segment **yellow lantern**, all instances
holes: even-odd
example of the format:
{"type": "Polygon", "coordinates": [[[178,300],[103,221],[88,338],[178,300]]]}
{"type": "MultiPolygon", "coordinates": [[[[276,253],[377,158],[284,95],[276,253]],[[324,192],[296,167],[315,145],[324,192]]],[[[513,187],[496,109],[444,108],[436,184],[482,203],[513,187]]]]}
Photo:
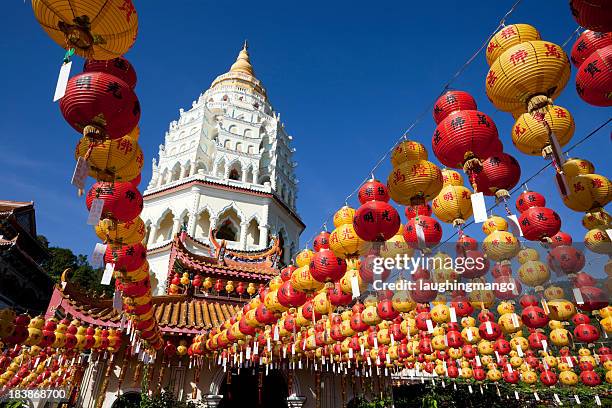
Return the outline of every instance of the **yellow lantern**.
{"type": "Polygon", "coordinates": [[[541,39],[540,35],[536,28],[527,24],[512,24],[503,27],[502,29],[493,36],[487,47],[486,54],[487,63],[490,65],[506,50],[515,45],[528,41],[533,41],[541,39]]]}
{"type": "Polygon", "coordinates": [[[461,336],[466,343],[471,344],[475,344],[480,341],[480,337],[479,332],[477,328],[472,326],[468,326],[470,327],[464,327],[461,332],[461,336]]]}
{"type": "Polygon", "coordinates": [[[603,209],[599,209],[598,211],[588,212],[583,216],[582,222],[583,226],[588,230],[599,227],[609,228],[612,224],[612,216],[603,209]]]}
{"type": "MultiPolygon", "coordinates": [[[[479,290],[474,290],[468,294],[468,299],[471,305],[475,308],[488,308],[492,307],[495,301],[495,297],[494,293],[490,290],[484,289],[477,289],[479,290]]],[[[474,279],[471,281],[475,282],[479,281],[485,283],[484,279],[474,279]]]]}
{"type": "Polygon", "coordinates": [[[544,295],[546,299],[550,301],[550,300],[563,299],[564,297],[564,292],[562,288],[558,286],[552,285],[551,285],[544,290],[544,295]]]}
{"type": "Polygon", "coordinates": [[[520,336],[521,332],[518,332],[519,335],[515,335],[515,337],[511,338],[510,343],[512,350],[513,350],[517,351],[519,347],[523,352],[527,350],[529,346],[528,340],[524,337],[520,336]]]}
{"type": "Polygon", "coordinates": [[[463,176],[458,172],[454,170],[445,168],[441,170],[443,181],[443,187],[452,186],[464,186],[464,181],[463,176]]]}
{"type": "Polygon", "coordinates": [[[450,321],[450,311],[449,307],[445,304],[438,304],[432,308],[430,314],[433,321],[440,324],[450,321]]]}
{"type": "Polygon", "coordinates": [[[563,299],[555,299],[548,302],[549,314],[550,318],[556,320],[564,321],[568,320],[575,315],[576,309],[573,303],[567,300],[563,299]]]}
{"type": "Polygon", "coordinates": [[[365,248],[366,242],[359,237],[355,231],[352,223],[350,224],[343,224],[338,227],[331,233],[329,241],[330,248],[337,257],[343,258],[352,257],[360,254],[365,248]]]}
{"type": "Polygon", "coordinates": [[[352,294],[352,279],[353,277],[357,278],[358,285],[361,293],[365,292],[367,288],[367,282],[363,281],[358,271],[359,270],[352,269],[346,271],[344,275],[340,280],[340,286],[342,291],[346,294],[352,294]]]}
{"type": "Polygon", "coordinates": [[[408,291],[404,290],[400,290],[395,292],[392,298],[393,307],[396,311],[401,312],[408,312],[412,310],[416,307],[416,303],[411,299],[408,291]]]}
{"type": "Polygon", "coordinates": [[[482,247],[488,258],[495,261],[499,261],[508,260],[514,257],[520,249],[520,244],[516,237],[511,233],[507,231],[501,231],[494,231],[485,238],[482,247]]]}
{"type": "Polygon", "coordinates": [[[370,305],[365,308],[361,313],[361,315],[363,322],[370,326],[373,326],[381,322],[382,320],[378,315],[376,306],[372,305],[370,305]]]}
{"type": "Polygon", "coordinates": [[[325,291],[316,295],[313,300],[313,306],[316,312],[321,314],[325,314],[329,313],[331,309],[331,305],[327,296],[327,292],[325,291]]]}
{"type": "Polygon", "coordinates": [[[518,319],[518,326],[515,326],[512,316],[512,313],[507,313],[501,315],[498,320],[500,327],[504,333],[514,333],[522,330],[522,323],[520,315],[517,314],[516,318],[518,319]]]}
{"type": "Polygon", "coordinates": [[[517,255],[517,259],[520,264],[523,264],[529,261],[538,261],[540,258],[539,254],[535,249],[531,248],[524,248],[519,251],[517,255]]]}
{"type": "Polygon", "coordinates": [[[527,370],[521,373],[521,380],[525,383],[531,385],[537,383],[538,377],[537,373],[536,373],[532,370],[527,370]]]}
{"type": "Polygon", "coordinates": [[[574,211],[583,212],[589,211],[598,208],[604,208],[612,199],[612,184],[608,178],[597,174],[582,174],[571,178],[567,178],[567,183],[569,188],[568,195],[563,197],[563,201],[566,206],[574,211]]]}
{"type": "Polygon", "coordinates": [[[442,174],[439,168],[433,163],[426,160],[413,160],[404,162],[393,168],[388,178],[387,183],[391,198],[396,202],[403,205],[416,205],[433,199],[439,193],[442,188],[443,183],[442,174]]]}
{"type": "Polygon", "coordinates": [[[340,225],[348,224],[352,224],[355,213],[355,209],[348,206],[344,206],[338,210],[334,215],[333,220],[334,225],[337,229],[340,225]]]}
{"type": "MultiPolygon", "coordinates": [[[[246,290],[249,295],[249,296],[253,296],[257,291],[257,290],[254,283],[250,282],[249,284],[248,282],[247,288],[246,290]]],[[[212,281],[211,279],[207,277],[204,281],[203,285],[206,289],[210,289],[211,286],[212,288],[212,281]]]]}
{"type": "Polygon", "coordinates": [[[508,112],[524,112],[533,110],[535,103],[534,99],[541,99],[556,98],[561,92],[569,80],[570,74],[570,64],[566,52],[559,46],[551,42],[535,40],[519,43],[507,49],[492,63],[485,82],[487,95],[491,101],[498,109],[508,112]]]}
{"type": "Polygon", "coordinates": [[[296,264],[298,268],[302,267],[307,266],[309,265],[314,253],[312,250],[308,249],[304,249],[304,250],[298,253],[296,257],[296,264]]]}
{"type": "Polygon", "coordinates": [[[313,278],[309,270],[309,265],[299,267],[299,268],[292,272],[291,279],[290,278],[292,287],[295,289],[303,291],[312,291],[320,289],[324,287],[324,283],[318,281],[313,278]]]}
{"type": "Polygon", "coordinates": [[[608,316],[606,317],[600,321],[600,324],[601,326],[607,334],[612,334],[612,316],[608,316]]]}
{"type": "Polygon", "coordinates": [[[572,178],[578,175],[591,174],[595,173],[595,168],[593,164],[589,161],[584,159],[576,158],[570,158],[562,165],[562,169],[566,177],[572,178]]]}
{"type": "Polygon", "coordinates": [[[507,221],[503,218],[495,215],[491,215],[483,224],[482,229],[485,235],[489,235],[495,231],[508,231],[508,225],[507,221]]]}
{"type": "Polygon", "coordinates": [[[572,371],[562,371],[559,375],[559,381],[564,385],[569,386],[573,386],[577,384],[578,382],[578,378],[577,374],[572,371]]]}
{"type": "Polygon", "coordinates": [[[568,330],[561,328],[557,328],[553,330],[552,329],[549,335],[551,341],[555,346],[559,347],[569,345],[570,341],[569,333],[568,330]]]}
{"type": "Polygon", "coordinates": [[[188,285],[190,281],[189,277],[189,273],[185,272],[186,273],[183,273],[180,279],[180,283],[183,285],[188,285]]]}
{"type": "Polygon", "coordinates": [[[144,222],[140,217],[137,217],[130,221],[122,223],[118,223],[113,220],[105,219],[99,221],[95,228],[96,234],[102,241],[116,245],[132,245],[143,241],[145,236],[146,230],[144,222]]]}
{"type": "Polygon", "coordinates": [[[543,263],[539,261],[527,261],[519,268],[518,272],[519,278],[523,283],[536,289],[536,291],[542,291],[543,289],[542,285],[549,280],[550,276],[550,272],[547,266],[543,263]]]}
{"type": "Polygon", "coordinates": [[[404,140],[395,147],[391,155],[391,159],[392,167],[396,167],[404,163],[409,161],[422,160],[428,160],[428,155],[427,151],[424,146],[424,145],[418,142],[410,140],[404,140]]]}
{"type": "Polygon", "coordinates": [[[513,304],[509,302],[503,301],[498,304],[497,309],[498,313],[500,316],[506,314],[513,313],[515,309],[513,304]]]}
{"type": "Polygon", "coordinates": [[[471,192],[467,187],[454,185],[448,185],[442,189],[438,195],[433,200],[432,205],[433,213],[437,218],[446,223],[452,223],[455,227],[464,223],[466,219],[472,215],[471,192]]]}
{"type": "Polygon", "coordinates": [[[584,243],[588,249],[595,253],[608,255],[612,255],[612,242],[610,238],[606,232],[603,228],[594,228],[587,232],[584,238],[584,243]]]}
{"type": "Polygon", "coordinates": [[[487,379],[495,382],[500,380],[502,376],[502,373],[496,368],[492,368],[487,371],[487,379]]]}
{"type": "Polygon", "coordinates": [[[403,236],[403,226],[400,226],[400,231],[395,235],[386,241],[382,243],[379,248],[380,258],[394,258],[398,255],[402,255],[406,254],[408,257],[412,257],[414,253],[414,248],[413,248],[407,244],[403,236]]]}
{"type": "Polygon", "coordinates": [[[546,105],[535,112],[529,113],[523,113],[516,121],[512,129],[512,140],[514,145],[523,153],[530,155],[541,155],[548,156],[548,152],[551,144],[549,134],[549,127],[560,146],[566,145],[571,139],[575,130],[575,123],[569,111],[562,107],[554,105],[546,105]]]}
{"type": "Polygon", "coordinates": [[[67,0],[32,0],[32,6],[36,19],[52,40],[65,49],[73,48],[76,54],[86,58],[100,60],[107,60],[119,57],[126,53],[135,41],[138,29],[138,17],[131,0],[110,0],[102,2],[78,2],[67,0]]]}

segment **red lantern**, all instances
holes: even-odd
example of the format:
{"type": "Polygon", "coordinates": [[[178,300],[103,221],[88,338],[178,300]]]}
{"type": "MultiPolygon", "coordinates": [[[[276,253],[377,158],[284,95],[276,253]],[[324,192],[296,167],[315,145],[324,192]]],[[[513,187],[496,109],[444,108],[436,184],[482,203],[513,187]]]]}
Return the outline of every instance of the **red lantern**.
{"type": "Polygon", "coordinates": [[[506,339],[502,338],[498,338],[495,342],[493,346],[495,351],[496,351],[501,355],[505,355],[509,354],[511,350],[511,346],[509,342],[506,339]]]}
{"type": "Polygon", "coordinates": [[[108,245],[104,259],[106,263],[114,263],[114,269],[120,271],[133,271],[141,267],[144,263],[146,259],[146,248],[140,243],[129,245],[108,245]]]}
{"type": "Polygon", "coordinates": [[[543,309],[538,306],[532,305],[524,308],[521,315],[522,322],[528,327],[533,329],[538,328],[544,327],[548,323],[549,319],[547,315],[543,309]]]}
{"type": "Polygon", "coordinates": [[[141,213],[143,206],[143,199],[141,193],[129,182],[95,182],[87,193],[86,200],[87,209],[90,210],[94,199],[102,199],[104,202],[101,218],[107,218],[115,220],[119,222],[128,222],[134,219],[141,213]]]}
{"type": "Polygon", "coordinates": [[[594,286],[583,286],[579,288],[581,294],[583,298],[583,304],[576,305],[582,310],[589,311],[600,309],[607,306],[609,301],[609,297],[606,292],[599,288],[594,286]]]}
{"type": "Polygon", "coordinates": [[[502,146],[499,140],[496,126],[493,120],[485,113],[475,110],[466,110],[462,111],[455,111],[447,115],[437,126],[432,139],[433,152],[440,162],[444,165],[451,168],[462,168],[467,159],[473,157],[484,159],[502,150],[502,146]]]}
{"type": "MultiPolygon", "coordinates": [[[[236,288],[236,292],[241,298],[244,293],[245,293],[246,289],[244,282],[239,282],[236,288]]],[[[194,287],[195,285],[195,280],[194,282],[194,287]]],[[[201,282],[200,280],[200,284],[201,286],[201,282]]],[[[199,277],[199,274],[198,276],[195,277],[199,277]]]]}
{"type": "Polygon", "coordinates": [[[68,82],[65,95],[60,101],[60,109],[66,121],[76,130],[87,136],[101,139],[106,138],[115,139],[128,134],[138,123],[140,116],[140,105],[137,97],[131,88],[122,80],[112,75],[101,72],[85,72],[71,78],[68,82]]]}
{"type": "Polygon", "coordinates": [[[547,370],[542,371],[540,375],[540,379],[543,384],[547,386],[552,386],[556,384],[557,382],[557,375],[553,372],[547,369],[547,370]]]}
{"type": "Polygon", "coordinates": [[[521,213],[519,217],[519,224],[525,238],[532,241],[537,241],[552,237],[559,232],[561,225],[561,220],[558,214],[554,211],[546,207],[531,207],[521,213]]]}
{"type": "Polygon", "coordinates": [[[551,237],[552,243],[551,241],[551,245],[552,247],[563,246],[568,246],[572,245],[572,239],[571,235],[562,231],[559,231],[558,233],[551,237]]]}
{"type": "Polygon", "coordinates": [[[261,324],[271,324],[275,322],[276,321],[276,317],[274,313],[267,309],[263,303],[259,305],[255,311],[255,319],[261,324]]]}
{"type": "Polygon", "coordinates": [[[598,374],[594,371],[583,371],[580,375],[581,382],[588,386],[596,386],[600,384],[601,380],[598,374]]]}
{"type": "Polygon", "coordinates": [[[315,238],[313,242],[313,248],[316,253],[322,249],[329,249],[329,243],[330,233],[326,231],[321,231],[315,238]]]}
{"type": "Polygon", "coordinates": [[[557,246],[550,251],[547,258],[547,263],[551,269],[558,273],[569,274],[574,274],[580,271],[585,266],[585,258],[582,252],[571,246],[557,246]]]}
{"type": "Polygon", "coordinates": [[[465,110],[476,110],[477,106],[476,102],[470,94],[464,91],[454,90],[450,90],[441,96],[435,103],[433,111],[433,115],[435,123],[438,124],[450,114],[451,112],[465,110]]]}
{"type": "Polygon", "coordinates": [[[457,241],[456,246],[456,252],[458,256],[465,255],[465,252],[471,250],[478,250],[478,241],[471,237],[466,234],[462,234],[457,241]]]}
{"type": "Polygon", "coordinates": [[[575,277],[573,282],[576,287],[594,286],[597,284],[597,280],[590,275],[584,272],[579,272],[575,277]]]}
{"type": "Polygon", "coordinates": [[[328,288],[328,298],[331,304],[335,306],[343,306],[348,305],[351,301],[353,296],[349,293],[344,293],[341,288],[340,282],[335,282],[333,288],[328,288]]]}
{"type": "Polygon", "coordinates": [[[469,301],[465,296],[460,296],[458,297],[454,297],[450,303],[450,307],[454,307],[456,315],[459,318],[471,315],[475,311],[472,305],[469,301]]]}
{"type": "Polygon", "coordinates": [[[288,281],[282,284],[277,293],[277,297],[280,304],[285,307],[298,307],[302,305],[306,302],[307,298],[305,293],[297,290],[292,287],[290,282],[288,281]]]}
{"type": "Polygon", "coordinates": [[[510,190],[516,186],[520,179],[521,171],[518,161],[510,155],[502,152],[498,152],[483,161],[480,168],[475,171],[475,179],[478,190],[489,196],[496,195],[499,197],[508,197],[510,190]]]}
{"type": "Polygon", "coordinates": [[[570,8],[573,16],[580,26],[595,31],[604,32],[608,32],[612,31],[612,8],[608,0],[570,0],[570,8]]]}
{"type": "Polygon", "coordinates": [[[538,331],[533,331],[528,337],[528,341],[529,347],[533,350],[538,350],[543,349],[543,345],[542,341],[547,341],[547,337],[542,333],[538,331]]]}
{"type": "Polygon", "coordinates": [[[582,63],[595,51],[606,46],[612,45],[612,32],[600,32],[588,30],[585,30],[577,39],[572,49],[570,58],[575,67],[579,68],[582,63]]]}
{"type": "Polygon", "coordinates": [[[599,333],[598,329],[594,326],[588,323],[584,323],[576,326],[574,330],[574,334],[576,338],[579,342],[592,343],[596,342],[599,338],[599,333]]]}
{"type": "Polygon", "coordinates": [[[151,290],[150,280],[147,275],[147,277],[140,281],[130,283],[126,282],[123,286],[123,293],[125,296],[136,297],[143,296],[151,290]]]}
{"type": "Polygon", "coordinates": [[[375,278],[384,282],[385,282],[391,272],[391,270],[384,268],[384,265],[377,265],[375,264],[378,259],[381,259],[375,254],[367,254],[362,261],[359,266],[359,274],[364,282],[373,283],[375,278]],[[378,271],[379,267],[382,271],[378,271]]]}
{"type": "MultiPolygon", "coordinates": [[[[438,244],[442,237],[442,229],[438,221],[431,217],[418,215],[418,222],[423,232],[425,246],[432,247],[438,244]]],[[[407,244],[415,248],[419,246],[416,229],[416,217],[408,221],[404,229],[403,235],[407,244]]]]}
{"type": "Polygon", "coordinates": [[[369,327],[362,319],[361,314],[362,313],[353,311],[353,313],[350,320],[350,325],[352,330],[358,333],[361,332],[366,331],[369,327]]]}
{"type": "Polygon", "coordinates": [[[450,330],[452,331],[448,331],[446,335],[447,341],[449,347],[458,348],[462,347],[463,345],[463,339],[459,331],[455,330],[450,330]]]}
{"type": "Polygon", "coordinates": [[[532,191],[525,191],[520,194],[516,201],[516,207],[519,212],[523,212],[532,207],[544,207],[546,203],[545,197],[539,193],[532,191]]]}
{"type": "Polygon", "coordinates": [[[489,268],[489,261],[481,251],[477,250],[467,250],[463,256],[459,256],[455,258],[455,271],[460,274],[460,267],[464,269],[462,276],[470,279],[484,276],[487,272],[489,268]]]}
{"type": "Polygon", "coordinates": [[[379,201],[388,202],[390,198],[388,192],[386,185],[380,182],[379,180],[371,179],[363,184],[360,188],[358,192],[358,198],[361,204],[371,201],[379,201]]]}
{"type": "Polygon", "coordinates": [[[375,241],[379,242],[388,240],[398,232],[400,225],[400,218],[396,209],[388,203],[383,201],[368,201],[360,206],[357,210],[354,217],[353,224],[356,234],[362,239],[366,241],[375,241]]]}
{"type": "Polygon", "coordinates": [[[494,265],[494,266],[492,270],[492,276],[496,279],[500,277],[508,277],[512,276],[512,267],[510,263],[503,263],[499,262],[494,265]]]}
{"type": "Polygon", "coordinates": [[[429,203],[420,204],[413,206],[409,206],[405,207],[405,214],[407,219],[411,219],[421,215],[428,216],[432,216],[432,209],[429,203]]]}
{"type": "MultiPolygon", "coordinates": [[[[202,286],[202,279],[200,275],[196,275],[193,280],[192,283],[192,285],[196,288],[198,288],[202,286]]],[[[241,282],[240,282],[236,291],[241,295],[244,291],[244,284],[241,282]],[[239,289],[242,285],[242,291],[239,291],[239,289]]]]}
{"type": "Polygon", "coordinates": [[[136,73],[133,67],[128,60],[122,57],[118,57],[110,60],[86,60],[83,68],[83,72],[104,72],[114,76],[124,81],[132,89],[136,86],[137,78],[136,73]]]}
{"type": "Polygon", "coordinates": [[[612,68],[612,44],[595,51],[580,65],[576,77],[576,89],[579,96],[586,102],[592,105],[605,107],[612,106],[612,68]]]}
{"type": "Polygon", "coordinates": [[[336,282],[343,276],[346,271],[346,261],[336,256],[331,250],[323,248],[314,254],[310,263],[310,273],[314,279],[320,282],[336,282]]]}
{"type": "Polygon", "coordinates": [[[410,291],[410,296],[412,300],[418,303],[428,303],[435,299],[437,295],[437,291],[430,289],[426,289],[427,287],[431,288],[432,282],[428,279],[415,279],[415,286],[414,290],[410,291]]]}
{"type": "Polygon", "coordinates": [[[486,340],[492,341],[498,339],[502,334],[501,328],[498,324],[493,321],[485,321],[479,325],[479,333],[480,337],[486,340]]]}
{"type": "Polygon", "coordinates": [[[476,368],[474,369],[473,370],[473,377],[478,381],[483,381],[486,377],[486,373],[484,369],[482,368],[476,368]]]}
{"type": "Polygon", "coordinates": [[[315,321],[320,319],[322,315],[315,310],[312,301],[313,300],[309,300],[303,304],[302,309],[302,317],[305,319],[310,320],[314,320],[315,321]]]}
{"type": "Polygon", "coordinates": [[[388,299],[384,299],[386,300],[379,301],[377,305],[377,310],[378,316],[385,320],[392,320],[396,318],[400,314],[393,307],[392,301],[388,299]]]}

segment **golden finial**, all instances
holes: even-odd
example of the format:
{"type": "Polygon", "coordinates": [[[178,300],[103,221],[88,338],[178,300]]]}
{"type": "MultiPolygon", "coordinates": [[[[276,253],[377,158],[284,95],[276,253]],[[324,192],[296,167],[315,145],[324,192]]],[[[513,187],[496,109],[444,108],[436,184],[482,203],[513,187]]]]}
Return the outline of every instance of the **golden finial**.
{"type": "Polygon", "coordinates": [[[242,48],[239,54],[235,63],[230,67],[230,72],[241,72],[249,75],[254,76],[254,71],[252,66],[250,62],[248,51],[248,44],[247,40],[245,40],[242,48]]]}

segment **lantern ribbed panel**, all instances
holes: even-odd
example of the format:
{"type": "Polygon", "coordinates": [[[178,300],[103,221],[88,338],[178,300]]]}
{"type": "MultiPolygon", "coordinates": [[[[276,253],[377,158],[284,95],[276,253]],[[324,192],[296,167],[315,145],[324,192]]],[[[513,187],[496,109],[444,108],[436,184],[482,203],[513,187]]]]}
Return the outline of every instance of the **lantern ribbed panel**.
{"type": "Polygon", "coordinates": [[[485,81],[487,94],[492,103],[499,109],[508,112],[526,112],[529,99],[537,95],[544,95],[554,99],[559,95],[568,82],[570,75],[570,65],[567,55],[560,46],[546,41],[527,41],[513,46],[501,54],[491,66],[485,81]]]}
{"type": "Polygon", "coordinates": [[[391,155],[391,161],[393,168],[407,161],[424,160],[428,160],[428,154],[423,144],[410,140],[405,140],[398,144],[394,149],[391,155]]]}
{"type": "Polygon", "coordinates": [[[140,217],[136,217],[135,219],[121,223],[117,223],[114,225],[103,220],[98,223],[95,228],[97,236],[103,241],[107,241],[113,244],[134,244],[143,241],[146,231],[144,223],[140,217]]]}
{"type": "Polygon", "coordinates": [[[474,110],[452,112],[441,122],[437,126],[432,137],[432,145],[434,154],[443,165],[453,168],[462,168],[467,152],[481,160],[503,149],[498,137],[498,132],[495,123],[489,116],[482,112],[474,110]]]}
{"type": "Polygon", "coordinates": [[[324,285],[323,283],[318,281],[314,279],[309,270],[309,266],[302,266],[295,270],[292,274],[290,281],[291,284],[294,289],[302,291],[309,291],[321,289],[324,285]]]}
{"type": "Polygon", "coordinates": [[[91,26],[90,31],[95,41],[94,45],[85,49],[76,47],[74,52],[85,58],[94,58],[98,60],[106,60],[119,57],[127,52],[133,44],[136,38],[138,29],[138,17],[131,0],[32,0],[32,7],[36,18],[46,32],[57,44],[66,49],[75,47],[68,42],[64,33],[60,28],[61,24],[74,25],[77,16],[81,21],[85,15],[91,26]]]}
{"type": "Polygon", "coordinates": [[[296,257],[296,265],[299,267],[307,266],[309,265],[311,260],[314,253],[313,251],[309,249],[305,249],[305,250],[299,252],[296,257]]]}
{"type": "Polygon", "coordinates": [[[589,30],[585,30],[577,39],[572,48],[570,58],[573,64],[577,68],[579,68],[583,61],[589,57],[596,50],[612,45],[612,32],[597,32],[589,30]]]}
{"type": "Polygon", "coordinates": [[[548,134],[548,126],[556,138],[560,146],[566,145],[573,136],[575,129],[575,124],[571,113],[566,109],[562,107],[554,105],[548,105],[533,113],[523,113],[516,121],[512,130],[512,140],[514,145],[523,153],[530,155],[541,155],[543,148],[550,145],[548,134]]]}
{"type": "Polygon", "coordinates": [[[362,204],[372,200],[388,202],[390,198],[386,186],[378,180],[370,180],[366,182],[359,188],[358,195],[359,202],[362,204]]]}
{"type": "Polygon", "coordinates": [[[520,251],[520,243],[513,234],[507,231],[502,231],[496,230],[491,233],[484,239],[482,247],[487,256],[490,260],[497,261],[508,260],[514,257],[520,251]]]}
{"type": "MultiPolygon", "coordinates": [[[[431,247],[437,245],[441,240],[443,231],[439,223],[434,218],[427,216],[418,216],[418,222],[422,228],[426,246],[431,247]]],[[[404,227],[404,238],[407,244],[414,247],[418,246],[418,239],[416,231],[416,218],[411,218],[404,227]]]]}
{"type": "Polygon", "coordinates": [[[576,89],[579,96],[586,102],[592,105],[605,107],[612,106],[612,44],[593,52],[579,67],[576,77],[576,89]]]}
{"type": "Polygon", "coordinates": [[[526,262],[519,267],[518,271],[518,275],[521,282],[528,286],[533,287],[540,286],[549,280],[550,276],[550,272],[545,264],[539,261],[530,260],[526,262]]]}
{"type": "Polygon", "coordinates": [[[612,199],[612,184],[608,178],[598,174],[585,174],[566,179],[569,187],[568,195],[563,197],[563,201],[566,206],[574,211],[583,212],[593,209],[606,206],[612,199]]]}
{"type": "Polygon", "coordinates": [[[278,300],[283,306],[288,307],[296,307],[300,306],[305,303],[306,299],[306,295],[304,292],[300,291],[293,287],[290,281],[286,281],[281,287],[278,291],[278,300]]]}
{"type": "Polygon", "coordinates": [[[310,273],[314,279],[320,282],[336,282],[343,276],[347,268],[346,263],[343,259],[339,258],[329,249],[321,249],[320,251],[315,253],[310,264],[310,273]]]}
{"type": "Polygon", "coordinates": [[[471,191],[467,188],[463,186],[454,186],[450,185],[443,188],[433,201],[432,204],[433,212],[437,218],[446,223],[452,223],[459,219],[464,221],[472,215],[471,195],[471,191]]]}
{"type": "Polygon", "coordinates": [[[489,196],[493,195],[499,190],[504,190],[509,191],[516,186],[520,179],[521,171],[518,161],[514,157],[502,152],[489,157],[482,162],[482,166],[476,174],[476,181],[478,190],[489,196]]]}
{"type": "Polygon", "coordinates": [[[566,177],[569,178],[582,174],[593,174],[595,171],[594,164],[587,160],[578,158],[570,158],[562,165],[562,169],[566,177]]]}
{"type": "Polygon", "coordinates": [[[103,129],[105,134],[100,136],[112,139],[120,138],[128,134],[137,126],[140,116],[140,107],[138,99],[134,92],[122,80],[109,74],[97,72],[77,74],[68,81],[65,96],[60,100],[59,107],[66,121],[76,130],[81,133],[87,125],[96,125],[103,129]]]}
{"type": "Polygon", "coordinates": [[[352,224],[355,213],[355,209],[347,206],[343,206],[334,214],[333,221],[335,227],[338,227],[343,224],[352,224]]]}
{"type": "Polygon", "coordinates": [[[118,182],[114,183],[104,182],[96,182],[87,193],[86,202],[87,207],[89,211],[94,198],[105,200],[101,218],[108,218],[123,222],[131,221],[139,215],[143,207],[143,199],[141,194],[138,189],[128,182],[118,182]]]}
{"type": "Polygon", "coordinates": [[[477,105],[473,97],[468,92],[456,90],[451,90],[442,95],[434,104],[433,115],[435,123],[438,124],[450,114],[451,112],[465,110],[477,110],[477,105]]]}
{"type": "Polygon", "coordinates": [[[330,236],[330,248],[337,257],[344,258],[362,253],[366,247],[366,242],[357,235],[352,224],[342,224],[333,231],[330,236]]]}
{"type": "Polygon", "coordinates": [[[135,270],[127,271],[116,271],[115,276],[121,280],[121,282],[136,282],[141,280],[149,276],[149,264],[146,260],[140,267],[135,270]]]}
{"type": "Polygon", "coordinates": [[[358,236],[365,241],[384,241],[394,236],[397,232],[400,226],[400,218],[396,209],[388,203],[383,201],[368,201],[360,206],[356,212],[354,217],[353,226],[358,236]]]}
{"type": "Polygon", "coordinates": [[[536,28],[527,24],[513,24],[511,25],[505,26],[497,33],[496,33],[487,46],[486,56],[487,62],[489,66],[506,50],[515,45],[528,41],[540,40],[540,35],[536,28]]]}
{"type": "Polygon", "coordinates": [[[546,238],[550,238],[559,232],[561,225],[561,220],[557,213],[551,209],[546,207],[531,207],[521,213],[518,219],[524,238],[531,241],[538,241],[546,238]]]}
{"type": "Polygon", "coordinates": [[[387,182],[391,198],[396,202],[403,205],[411,205],[416,203],[415,200],[422,200],[429,201],[437,195],[441,189],[443,184],[441,171],[434,163],[424,160],[406,161],[395,167],[389,175],[387,182]]]}
{"type": "Polygon", "coordinates": [[[531,191],[523,191],[519,196],[516,201],[516,207],[519,212],[522,212],[533,206],[544,207],[546,203],[544,196],[537,192],[531,191]]]}
{"type": "Polygon", "coordinates": [[[508,231],[508,225],[507,221],[503,218],[498,216],[491,216],[482,224],[482,229],[485,235],[490,235],[494,231],[508,231]]]}
{"type": "Polygon", "coordinates": [[[146,248],[140,243],[127,245],[108,245],[104,259],[106,263],[113,263],[115,266],[115,270],[126,271],[132,271],[141,267],[146,260],[146,248]]]}
{"type": "Polygon", "coordinates": [[[446,168],[441,170],[443,179],[443,187],[445,187],[449,185],[459,186],[463,186],[464,182],[463,177],[459,172],[449,169],[446,169],[446,168]]]}
{"type": "Polygon", "coordinates": [[[570,0],[570,10],[577,23],[583,27],[592,30],[602,32],[608,32],[612,31],[612,6],[608,0],[570,0]]]}
{"type": "Polygon", "coordinates": [[[84,72],[106,72],[119,78],[125,82],[131,88],[135,87],[137,82],[137,78],[135,70],[128,60],[122,57],[109,60],[86,60],[83,69],[84,72]]]}

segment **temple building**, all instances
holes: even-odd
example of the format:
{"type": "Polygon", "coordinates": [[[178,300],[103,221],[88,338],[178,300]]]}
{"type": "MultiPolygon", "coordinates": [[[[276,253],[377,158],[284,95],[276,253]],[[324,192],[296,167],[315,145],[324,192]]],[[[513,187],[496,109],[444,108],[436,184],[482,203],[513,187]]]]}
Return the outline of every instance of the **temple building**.
{"type": "Polygon", "coordinates": [[[183,228],[191,239],[185,241],[186,249],[197,255],[212,255],[206,248],[210,247],[209,231],[215,229],[215,238],[225,241],[227,248],[243,251],[261,251],[270,246],[272,237],[278,237],[283,256],[278,261],[286,264],[297,251],[301,232],[305,228],[296,210],[298,180],[294,173],[296,165],[292,158],[295,149],[291,147],[292,136],[288,135],[278,113],[274,111],[262,84],[255,76],[246,43],[228,72],[217,77],[208,89],[195,100],[189,110],[179,109],[179,119],[171,122],[163,143],[159,148],[159,159],[153,159],[152,177],[144,194],[145,201],[142,217],[147,227],[148,260],[158,282],[155,294],[163,294],[168,283],[166,280],[173,239],[183,228]]]}
{"type": "Polygon", "coordinates": [[[34,202],[0,201],[0,309],[7,307],[33,314],[37,314],[45,310],[53,288],[53,282],[40,265],[49,257],[48,252],[37,239],[34,202]]]}

